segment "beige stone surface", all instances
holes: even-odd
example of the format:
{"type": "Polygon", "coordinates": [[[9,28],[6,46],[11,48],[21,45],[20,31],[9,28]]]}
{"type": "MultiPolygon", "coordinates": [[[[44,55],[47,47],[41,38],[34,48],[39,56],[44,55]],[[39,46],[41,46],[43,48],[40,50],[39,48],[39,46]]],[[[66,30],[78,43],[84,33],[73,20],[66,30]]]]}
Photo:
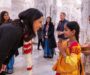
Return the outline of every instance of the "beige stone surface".
{"type": "MultiPolygon", "coordinates": [[[[35,44],[33,47],[33,55],[32,53],[33,59],[33,75],[55,75],[55,73],[52,69],[53,64],[56,62],[58,55],[58,51],[56,48],[56,56],[55,54],[53,59],[47,59],[43,58],[43,50],[39,50],[38,52],[37,47],[35,44]]],[[[22,53],[22,49],[19,49],[20,54],[19,55],[18,57],[15,57],[14,71],[14,73],[10,75],[28,75],[27,72],[26,68],[26,64],[24,56],[22,53]]],[[[86,73],[89,73],[85,75],[90,75],[89,72],[90,74],[90,56],[88,56],[86,61],[86,65],[85,69],[86,73]]]]}
{"type": "MultiPolygon", "coordinates": [[[[56,58],[57,60],[57,55],[55,55],[53,59],[47,59],[43,58],[43,50],[38,51],[36,46],[34,46],[33,52],[32,57],[33,55],[33,75],[55,75],[55,73],[52,69],[53,63],[54,65],[56,58]]],[[[20,54],[18,57],[15,57],[14,72],[14,73],[10,75],[28,75],[27,72],[26,68],[26,64],[24,56],[22,53],[22,50],[20,49],[19,48],[20,54]]]]}

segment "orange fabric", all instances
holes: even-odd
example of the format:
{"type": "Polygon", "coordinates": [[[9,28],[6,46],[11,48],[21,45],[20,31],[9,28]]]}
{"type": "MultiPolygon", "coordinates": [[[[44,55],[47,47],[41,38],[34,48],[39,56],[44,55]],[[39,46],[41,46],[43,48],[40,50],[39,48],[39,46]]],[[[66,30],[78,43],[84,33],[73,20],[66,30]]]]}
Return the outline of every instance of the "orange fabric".
{"type": "Polygon", "coordinates": [[[80,45],[76,42],[73,42],[69,48],[70,49],[70,53],[72,53],[79,54],[81,51],[80,45]]]}
{"type": "MultiPolygon", "coordinates": [[[[67,47],[66,52],[67,55],[65,59],[60,53],[60,55],[56,63],[53,68],[53,70],[59,73],[61,74],[59,75],[80,75],[80,63],[83,71],[81,75],[84,75],[84,71],[83,66],[81,62],[81,57],[80,56],[81,50],[80,46],[77,42],[73,42],[69,47],[67,47]]],[[[63,46],[67,46],[67,41],[66,43],[66,41],[62,43],[63,46]]]]}

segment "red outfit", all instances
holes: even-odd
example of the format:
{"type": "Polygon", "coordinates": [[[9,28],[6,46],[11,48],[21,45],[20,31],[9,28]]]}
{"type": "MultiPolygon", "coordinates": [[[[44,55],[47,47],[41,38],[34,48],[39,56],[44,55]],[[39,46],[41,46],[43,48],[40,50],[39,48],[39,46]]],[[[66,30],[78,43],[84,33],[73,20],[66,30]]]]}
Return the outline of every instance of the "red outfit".
{"type": "Polygon", "coordinates": [[[56,75],[60,75],[60,73],[56,73],[56,75]]]}

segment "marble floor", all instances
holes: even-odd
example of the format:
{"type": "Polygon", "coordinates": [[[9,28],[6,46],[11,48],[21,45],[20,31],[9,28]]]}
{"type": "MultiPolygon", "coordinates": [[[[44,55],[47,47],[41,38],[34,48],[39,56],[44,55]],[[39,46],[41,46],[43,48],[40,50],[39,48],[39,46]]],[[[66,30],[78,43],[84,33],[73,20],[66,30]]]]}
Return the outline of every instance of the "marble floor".
{"type": "MultiPolygon", "coordinates": [[[[33,75],[55,75],[55,73],[52,69],[52,67],[55,62],[57,58],[58,54],[55,55],[53,59],[50,59],[46,58],[48,59],[43,58],[43,50],[41,49],[42,50],[37,50],[37,48],[35,45],[33,49],[33,55],[32,53],[33,59],[33,75]]],[[[15,57],[14,71],[14,73],[10,75],[27,75],[27,73],[25,61],[24,55],[22,54],[22,50],[20,47],[19,52],[20,53],[18,57],[15,57]]],[[[8,73],[8,75],[9,75],[9,74],[8,73]]]]}
{"type": "MultiPolygon", "coordinates": [[[[32,57],[33,55],[33,75],[55,75],[55,73],[52,69],[53,64],[54,64],[57,59],[58,55],[58,51],[56,48],[56,53],[53,59],[47,59],[43,58],[43,50],[41,49],[42,50],[37,50],[37,46],[35,45],[34,44],[33,52],[32,57]]],[[[26,64],[24,56],[22,53],[22,49],[20,47],[19,52],[20,53],[18,57],[15,57],[14,71],[14,73],[10,75],[27,75],[26,64]]],[[[86,72],[89,73],[90,73],[90,64],[87,63],[86,68],[86,72]]],[[[89,75],[90,75],[90,74],[86,74],[89,75]]]]}

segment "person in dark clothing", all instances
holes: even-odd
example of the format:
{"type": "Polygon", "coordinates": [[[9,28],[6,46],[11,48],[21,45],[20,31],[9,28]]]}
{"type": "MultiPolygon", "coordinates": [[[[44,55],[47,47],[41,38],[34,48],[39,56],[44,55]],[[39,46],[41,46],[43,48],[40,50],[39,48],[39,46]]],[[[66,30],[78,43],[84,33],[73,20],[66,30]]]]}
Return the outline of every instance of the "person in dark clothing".
{"type": "Polygon", "coordinates": [[[0,26],[1,24],[1,12],[0,14],[0,26]]]}
{"type": "Polygon", "coordinates": [[[59,39],[63,40],[67,38],[65,38],[63,32],[64,34],[63,30],[64,32],[64,25],[68,23],[68,20],[65,19],[66,15],[64,12],[61,12],[60,15],[60,20],[57,27],[58,39],[61,40],[59,39]]]}
{"type": "Polygon", "coordinates": [[[35,38],[35,32],[41,27],[43,18],[43,15],[39,10],[32,8],[29,9],[24,11],[19,14],[19,18],[21,19],[17,19],[16,22],[17,22],[15,26],[14,24],[16,23],[12,22],[11,24],[9,23],[8,25],[6,24],[0,26],[0,75],[5,75],[5,72],[6,66],[11,58],[15,53],[16,52],[16,48],[20,47],[19,46],[20,40],[23,38],[24,41],[28,41],[32,39],[34,36],[35,38]],[[26,34],[27,34],[27,36],[23,36],[26,34]]]}
{"type": "Polygon", "coordinates": [[[54,49],[56,46],[56,42],[54,34],[54,26],[51,20],[51,17],[47,17],[46,24],[45,24],[43,29],[44,41],[44,57],[47,58],[53,58],[54,53],[54,49]]]}
{"type": "Polygon", "coordinates": [[[40,47],[41,44],[42,48],[44,48],[43,43],[43,31],[41,27],[37,32],[38,38],[38,48],[36,49],[40,50],[39,46],[40,47]]]}
{"type": "MultiPolygon", "coordinates": [[[[11,20],[8,12],[6,11],[2,11],[1,14],[1,25],[5,24],[9,25],[8,24],[12,22],[12,20],[11,20]]],[[[13,55],[9,62],[7,66],[7,70],[5,71],[9,74],[12,74],[13,72],[14,59],[14,57],[13,55]]],[[[17,49],[17,51],[18,51],[18,50],[17,49]]]]}
{"type": "MultiPolygon", "coordinates": [[[[2,64],[3,65],[4,64],[4,65],[7,65],[9,62],[10,59],[11,59],[12,56],[10,56],[10,52],[11,52],[11,50],[12,50],[17,47],[16,46],[14,47],[14,46],[19,40],[22,34],[22,32],[21,31],[20,28],[16,27],[9,23],[9,24],[4,24],[0,26],[0,64],[2,64]],[[17,32],[17,31],[19,31],[17,32]],[[10,56],[10,57],[9,56],[10,56]]],[[[0,70],[2,66],[0,66],[0,70]]],[[[15,50],[15,51],[17,51],[15,50]]]]}

